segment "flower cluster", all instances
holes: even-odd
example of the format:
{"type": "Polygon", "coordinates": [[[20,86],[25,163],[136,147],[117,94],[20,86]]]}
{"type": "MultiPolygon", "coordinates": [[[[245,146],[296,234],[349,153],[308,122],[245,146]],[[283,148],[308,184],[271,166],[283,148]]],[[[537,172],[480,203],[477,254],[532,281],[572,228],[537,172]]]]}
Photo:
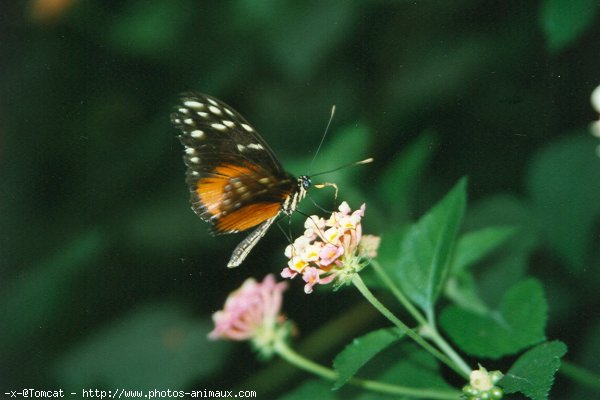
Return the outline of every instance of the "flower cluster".
{"type": "Polygon", "coordinates": [[[499,400],[503,398],[504,394],[503,390],[494,385],[502,379],[503,375],[500,371],[492,371],[488,372],[485,368],[480,365],[478,370],[473,370],[470,375],[470,380],[469,384],[463,387],[463,391],[464,397],[468,400],[477,400],[482,399],[499,400]]]}
{"type": "Polygon", "coordinates": [[[282,271],[281,276],[290,279],[300,274],[306,283],[304,291],[311,294],[315,285],[320,284],[324,285],[336,281],[335,288],[347,283],[351,280],[353,275],[359,271],[367,264],[369,259],[375,257],[379,242],[379,237],[368,235],[362,235],[361,219],[364,215],[365,209],[364,203],[357,211],[352,211],[347,203],[343,202],[339,207],[327,220],[317,216],[309,216],[304,225],[306,232],[285,249],[285,255],[289,259],[287,267],[282,271]]]}
{"type": "Polygon", "coordinates": [[[272,352],[274,343],[286,337],[289,325],[285,323],[285,318],[280,313],[283,292],[287,289],[287,284],[283,282],[276,283],[274,275],[268,274],[261,283],[251,278],[247,279],[240,288],[229,294],[224,306],[224,309],[213,314],[213,320],[216,328],[208,335],[212,339],[226,339],[240,341],[251,340],[254,346],[265,356],[269,356],[272,352]]]}

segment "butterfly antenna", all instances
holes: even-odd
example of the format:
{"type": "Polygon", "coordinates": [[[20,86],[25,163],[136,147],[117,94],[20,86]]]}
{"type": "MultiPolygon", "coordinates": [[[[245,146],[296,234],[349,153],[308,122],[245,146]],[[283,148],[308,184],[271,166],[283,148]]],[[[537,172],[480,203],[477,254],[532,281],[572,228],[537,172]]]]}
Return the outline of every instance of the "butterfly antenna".
{"type": "Polygon", "coordinates": [[[312,171],[312,168],[314,164],[316,158],[323,144],[334,116],[336,108],[335,104],[334,106],[333,104],[331,111],[330,117],[326,127],[323,135],[311,162],[309,167],[309,171],[312,171]]]}
{"type": "Polygon", "coordinates": [[[375,160],[371,157],[355,162],[349,163],[335,168],[327,171],[320,172],[316,174],[311,175],[311,177],[322,175],[334,172],[348,167],[367,164],[372,162],[375,160]]]}

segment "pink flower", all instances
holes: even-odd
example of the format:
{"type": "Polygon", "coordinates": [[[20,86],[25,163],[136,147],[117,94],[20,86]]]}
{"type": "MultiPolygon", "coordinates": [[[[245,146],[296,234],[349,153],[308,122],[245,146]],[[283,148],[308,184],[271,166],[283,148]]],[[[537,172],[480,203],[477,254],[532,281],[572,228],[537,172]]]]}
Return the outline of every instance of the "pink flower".
{"type": "Polygon", "coordinates": [[[285,325],[285,319],[280,313],[283,292],[287,289],[287,284],[283,282],[276,283],[274,275],[268,274],[262,282],[257,282],[252,278],[247,279],[242,286],[228,296],[223,309],[213,314],[213,320],[215,324],[214,330],[208,334],[210,339],[224,339],[240,341],[247,340],[252,340],[253,344],[260,350],[268,353],[270,347],[274,341],[281,337],[279,333],[285,325]]]}
{"type": "Polygon", "coordinates": [[[313,267],[308,267],[303,274],[303,279],[306,283],[305,287],[304,288],[305,293],[310,294],[313,290],[313,286],[319,283],[319,271],[317,268],[313,267]]]}
{"type": "Polygon", "coordinates": [[[321,276],[325,274],[325,271],[319,269],[314,267],[307,267],[304,272],[302,277],[306,284],[304,288],[305,293],[309,294],[313,292],[313,287],[317,284],[327,284],[331,282],[336,276],[332,274],[328,275],[323,278],[321,276]]]}
{"type": "Polygon", "coordinates": [[[340,245],[337,246],[330,243],[328,243],[321,247],[319,254],[320,264],[324,266],[328,266],[341,256],[344,252],[344,247],[340,245]]]}
{"type": "Polygon", "coordinates": [[[338,209],[340,214],[343,215],[348,215],[351,213],[351,209],[347,202],[345,201],[344,201],[339,205],[338,209]]]}
{"type": "Polygon", "coordinates": [[[287,268],[284,268],[280,275],[284,278],[289,278],[291,279],[298,275],[298,272],[286,267],[287,268]]]}
{"type": "Polygon", "coordinates": [[[319,284],[324,285],[336,281],[334,289],[349,282],[354,274],[358,272],[376,255],[376,251],[379,244],[379,238],[371,235],[362,236],[362,229],[361,220],[365,212],[365,204],[353,212],[347,202],[343,201],[340,205],[337,212],[332,213],[330,217],[326,219],[316,216],[309,217],[305,223],[305,233],[286,249],[285,255],[289,258],[288,265],[281,273],[281,277],[292,279],[299,274],[306,283],[304,290],[307,294],[312,292],[315,285],[319,284]]]}

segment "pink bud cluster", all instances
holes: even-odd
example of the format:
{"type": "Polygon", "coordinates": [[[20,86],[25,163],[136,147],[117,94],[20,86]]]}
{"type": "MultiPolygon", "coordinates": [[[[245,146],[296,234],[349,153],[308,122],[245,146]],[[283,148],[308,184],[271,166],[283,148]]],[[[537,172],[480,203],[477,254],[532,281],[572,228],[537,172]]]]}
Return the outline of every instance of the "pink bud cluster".
{"type": "Polygon", "coordinates": [[[283,325],[284,319],[280,312],[282,301],[283,293],[287,288],[286,282],[276,282],[274,275],[268,274],[261,283],[251,278],[247,279],[240,288],[230,293],[224,305],[224,309],[213,314],[213,320],[216,328],[208,335],[212,339],[225,339],[241,341],[246,340],[253,340],[258,348],[276,339],[279,327],[283,325]]]}

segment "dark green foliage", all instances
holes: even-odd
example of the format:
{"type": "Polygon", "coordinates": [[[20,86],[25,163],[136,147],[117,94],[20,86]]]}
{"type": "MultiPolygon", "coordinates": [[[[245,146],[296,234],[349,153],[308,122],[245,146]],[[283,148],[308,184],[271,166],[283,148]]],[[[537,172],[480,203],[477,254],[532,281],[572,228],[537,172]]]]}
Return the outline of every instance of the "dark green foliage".
{"type": "Polygon", "coordinates": [[[434,306],[439,294],[443,287],[450,264],[455,244],[456,237],[460,226],[466,205],[466,180],[462,179],[436,206],[409,229],[400,244],[397,263],[389,266],[390,274],[399,286],[415,304],[421,307],[428,316],[432,316],[434,306]]]}
{"type": "Polygon", "coordinates": [[[509,290],[504,297],[498,309],[483,315],[451,305],[442,313],[440,321],[445,330],[453,341],[464,351],[469,354],[485,358],[498,358],[513,354],[529,346],[545,339],[544,333],[547,317],[547,305],[541,285],[536,279],[529,279],[521,282],[509,290]]]}
{"type": "Polygon", "coordinates": [[[540,24],[546,36],[547,46],[553,51],[560,51],[577,40],[581,36],[585,35],[598,16],[599,6],[597,0],[544,0],[542,4],[540,15],[540,24]]]}
{"type": "Polygon", "coordinates": [[[554,382],[554,377],[560,366],[560,360],[565,354],[567,350],[566,346],[561,341],[554,341],[541,344],[523,354],[513,365],[505,375],[500,384],[507,393],[521,392],[533,400],[545,400],[549,398],[548,393],[554,382]]]}
{"type": "MultiPolygon", "coordinates": [[[[192,89],[210,93],[235,107],[259,130],[291,173],[314,173],[372,156],[376,162],[317,177],[314,182],[336,182],[341,189],[337,201],[348,200],[353,209],[367,203],[364,232],[383,236],[380,264],[431,318],[440,312],[443,331],[465,353],[494,358],[522,351],[548,337],[570,345],[569,359],[594,369],[600,354],[597,286],[600,281],[598,240],[600,161],[586,126],[597,117],[589,105],[589,94],[599,82],[600,36],[597,1],[485,2],[470,0],[443,2],[253,1],[73,1],[53,16],[39,7],[55,2],[36,0],[4,4],[1,20],[0,109],[0,392],[30,387],[79,391],[83,385],[112,389],[121,383],[133,390],[155,384],[182,390],[205,388],[257,390],[259,398],[276,398],[273,382],[254,386],[252,378],[263,367],[247,347],[218,347],[204,340],[210,314],[221,307],[228,293],[249,277],[282,270],[287,240],[273,228],[238,270],[225,269],[231,251],[244,235],[214,238],[189,208],[181,147],[168,118],[179,92],[192,89]],[[310,165],[333,104],[338,108],[322,151],[310,165]],[[180,345],[172,354],[168,348],[170,338],[180,345]],[[465,330],[465,325],[480,327],[477,332],[465,330]]],[[[299,341],[315,333],[312,355],[328,366],[345,342],[315,334],[319,327],[350,311],[359,298],[350,290],[305,296],[296,280],[286,296],[284,312],[299,326],[299,341]]],[[[392,345],[359,370],[392,381],[417,382],[423,387],[460,388],[465,382],[442,378],[435,360],[407,345],[388,355],[392,345]]],[[[544,398],[564,350],[556,341],[536,346],[517,361],[512,372],[532,357],[550,363],[534,388],[509,386],[535,398],[544,398]]],[[[333,395],[329,382],[297,388],[296,399],[325,387],[332,398],[368,396],[346,385],[333,395]]],[[[552,398],[570,398],[582,392],[572,381],[557,380],[552,398]]],[[[310,192],[317,205],[328,210],[336,206],[331,189],[310,192]]],[[[382,327],[380,319],[366,318],[353,336],[382,327]]],[[[294,389],[306,375],[289,374],[276,387],[294,389]]],[[[308,198],[299,207],[305,215],[321,212],[308,198]]],[[[294,237],[303,231],[296,214],[289,229],[294,237]]],[[[333,331],[346,332],[347,326],[336,326],[333,331]]],[[[279,223],[287,234],[288,220],[279,223]]]]}
{"type": "Polygon", "coordinates": [[[333,364],[334,368],[338,374],[338,378],[333,389],[337,389],[344,385],[361,367],[380,352],[393,343],[399,340],[403,335],[396,329],[380,329],[355,339],[340,353],[336,357],[333,364]]]}

